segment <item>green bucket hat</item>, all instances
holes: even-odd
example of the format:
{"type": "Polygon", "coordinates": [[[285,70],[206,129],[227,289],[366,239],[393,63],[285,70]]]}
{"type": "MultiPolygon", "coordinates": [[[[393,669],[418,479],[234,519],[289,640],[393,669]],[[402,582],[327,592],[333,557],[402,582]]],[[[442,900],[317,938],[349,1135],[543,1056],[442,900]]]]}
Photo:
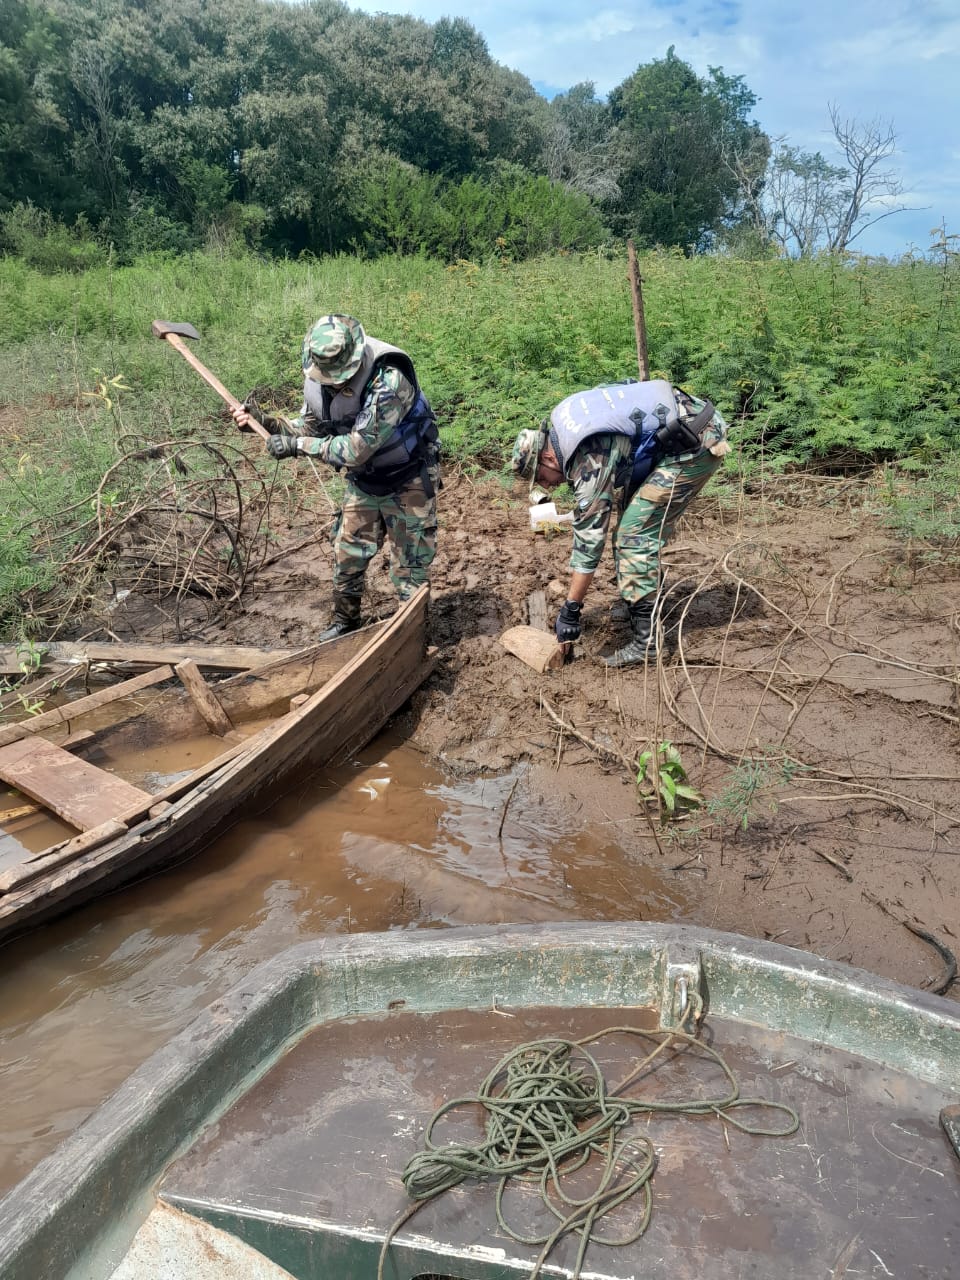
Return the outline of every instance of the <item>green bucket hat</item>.
{"type": "Polygon", "coordinates": [[[358,370],[362,364],[365,341],[364,331],[359,322],[350,316],[331,314],[320,318],[305,336],[302,348],[302,363],[305,375],[312,380],[326,384],[337,385],[348,381],[358,370]]]}
{"type": "Polygon", "coordinates": [[[514,445],[511,458],[511,468],[521,479],[529,481],[532,488],[535,479],[540,453],[547,434],[542,429],[524,429],[519,432],[514,445]]]}

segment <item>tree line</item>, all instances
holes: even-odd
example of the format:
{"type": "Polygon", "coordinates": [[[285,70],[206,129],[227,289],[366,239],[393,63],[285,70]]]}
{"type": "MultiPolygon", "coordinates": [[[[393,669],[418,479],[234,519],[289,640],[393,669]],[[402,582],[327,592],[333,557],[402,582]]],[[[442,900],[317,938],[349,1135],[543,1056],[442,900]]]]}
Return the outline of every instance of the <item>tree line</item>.
{"type": "Polygon", "coordinates": [[[808,255],[823,247],[842,250],[853,237],[875,188],[882,130],[872,134],[838,119],[861,162],[861,187],[852,203],[855,173],[770,139],[752,115],[757,100],[742,78],[714,67],[701,77],[674,50],[638,68],[603,100],[587,82],[547,102],[525,76],[494,61],[481,34],[462,17],[429,24],[411,17],[355,12],[339,0],[89,0],[0,0],[0,247],[50,270],[89,265],[109,248],[123,262],[157,250],[182,253],[214,240],[235,241],[271,254],[421,252],[449,261],[497,253],[516,260],[551,250],[593,248],[616,237],[633,236],[640,246],[678,246],[686,253],[715,248],[808,255]]]}

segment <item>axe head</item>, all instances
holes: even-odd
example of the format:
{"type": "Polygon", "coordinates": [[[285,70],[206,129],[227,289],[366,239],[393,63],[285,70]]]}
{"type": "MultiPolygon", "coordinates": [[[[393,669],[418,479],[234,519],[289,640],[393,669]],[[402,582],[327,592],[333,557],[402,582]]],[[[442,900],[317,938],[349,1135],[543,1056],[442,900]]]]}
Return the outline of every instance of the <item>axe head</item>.
{"type": "Polygon", "coordinates": [[[173,323],[158,319],[152,322],[151,328],[153,335],[162,339],[169,333],[199,341],[200,335],[194,327],[187,323],[173,323]]]}

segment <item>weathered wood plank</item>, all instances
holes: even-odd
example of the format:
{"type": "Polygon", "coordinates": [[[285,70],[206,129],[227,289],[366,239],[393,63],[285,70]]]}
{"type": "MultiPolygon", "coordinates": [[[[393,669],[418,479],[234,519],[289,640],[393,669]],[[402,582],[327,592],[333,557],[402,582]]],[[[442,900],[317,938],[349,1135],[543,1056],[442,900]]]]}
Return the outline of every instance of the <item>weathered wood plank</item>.
{"type": "Polygon", "coordinates": [[[0,823],[5,824],[19,820],[25,817],[36,815],[41,810],[41,806],[35,803],[31,803],[22,805],[0,812],[0,823]]]}
{"type": "MultiPolygon", "coordinates": [[[[384,628],[385,622],[353,632],[332,641],[287,655],[261,668],[228,677],[216,685],[216,696],[235,725],[262,719],[266,713],[283,714],[296,694],[304,691],[311,693],[322,685],[384,628]]],[[[169,743],[193,737],[206,732],[206,726],[198,711],[179,686],[161,691],[150,706],[150,734],[169,743]]],[[[96,731],[95,746],[113,754],[142,749],[143,725],[133,717],[96,731]]]]}
{"type": "Polygon", "coordinates": [[[55,726],[68,723],[88,712],[134,693],[142,689],[173,678],[174,672],[170,666],[163,666],[63,705],[52,710],[22,721],[0,728],[0,748],[55,726]]]}
{"type": "Polygon", "coordinates": [[[548,631],[546,594],[542,589],[530,594],[527,599],[528,611],[528,622],[531,627],[544,632],[548,631]]]}
{"type": "MultiPolygon", "coordinates": [[[[44,649],[43,664],[85,661],[136,665],[151,667],[161,664],[173,664],[192,657],[200,668],[230,671],[250,670],[281,658],[291,650],[280,648],[263,648],[246,646],[189,644],[163,645],[91,641],[87,642],[51,642],[38,646],[44,649]]],[[[21,671],[15,646],[0,646],[0,675],[18,675],[21,671]]]]}
{"type": "Polygon", "coordinates": [[[394,672],[392,688],[388,695],[392,709],[385,714],[383,701],[375,702],[366,717],[356,719],[351,723],[350,731],[336,747],[330,747],[326,753],[326,763],[331,766],[343,764],[370,742],[383,725],[388,717],[396,712],[408,698],[412,696],[434,670],[439,652],[436,646],[431,646],[426,651],[423,661],[413,670],[397,679],[394,672]]]}
{"type": "Polygon", "coordinates": [[[152,805],[154,798],[118,777],[77,758],[40,738],[28,738],[0,747],[0,778],[40,803],[81,831],[97,827],[143,801],[152,805]]]}
{"type": "Polygon", "coordinates": [[[0,895],[12,892],[106,842],[126,833],[127,827],[119,820],[111,819],[38,856],[25,860],[0,874],[0,895]]]}
{"type": "Polygon", "coordinates": [[[187,659],[176,665],[175,671],[207,726],[216,735],[222,737],[228,734],[234,729],[234,725],[214,693],[208,686],[193,659],[187,659]]]}

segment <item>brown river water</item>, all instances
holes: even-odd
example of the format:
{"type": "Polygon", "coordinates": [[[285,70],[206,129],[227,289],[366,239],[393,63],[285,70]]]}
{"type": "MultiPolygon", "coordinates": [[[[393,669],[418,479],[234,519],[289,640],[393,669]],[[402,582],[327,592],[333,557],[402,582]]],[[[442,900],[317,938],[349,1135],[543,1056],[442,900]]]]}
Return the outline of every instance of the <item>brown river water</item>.
{"type": "Polygon", "coordinates": [[[203,1008],[263,960],[318,934],[565,919],[674,919],[685,911],[683,888],[629,856],[602,827],[572,831],[569,819],[544,799],[534,776],[522,772],[467,782],[445,777],[417,751],[387,734],[380,737],[349,767],[314,774],[279,797],[270,808],[243,820],[210,848],[181,867],[141,882],[44,927],[0,951],[0,1194],[72,1131],[123,1079],[203,1008]]]}

